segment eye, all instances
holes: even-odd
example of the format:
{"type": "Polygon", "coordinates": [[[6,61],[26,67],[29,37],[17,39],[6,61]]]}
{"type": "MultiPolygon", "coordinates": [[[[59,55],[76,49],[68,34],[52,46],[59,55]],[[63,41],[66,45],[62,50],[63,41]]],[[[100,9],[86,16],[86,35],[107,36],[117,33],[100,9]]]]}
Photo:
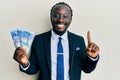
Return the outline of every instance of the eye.
{"type": "Polygon", "coordinates": [[[69,16],[67,15],[63,15],[63,18],[69,18],[69,16]]]}
{"type": "Polygon", "coordinates": [[[58,18],[61,17],[57,14],[54,14],[53,16],[54,18],[58,18]]]}

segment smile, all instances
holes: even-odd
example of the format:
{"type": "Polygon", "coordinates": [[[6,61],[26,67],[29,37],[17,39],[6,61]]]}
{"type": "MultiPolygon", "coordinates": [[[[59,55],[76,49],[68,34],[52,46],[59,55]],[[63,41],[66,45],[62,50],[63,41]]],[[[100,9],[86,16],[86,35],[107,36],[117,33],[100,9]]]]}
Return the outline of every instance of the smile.
{"type": "Polygon", "coordinates": [[[65,25],[63,24],[57,24],[56,27],[58,29],[64,29],[65,25]]]}

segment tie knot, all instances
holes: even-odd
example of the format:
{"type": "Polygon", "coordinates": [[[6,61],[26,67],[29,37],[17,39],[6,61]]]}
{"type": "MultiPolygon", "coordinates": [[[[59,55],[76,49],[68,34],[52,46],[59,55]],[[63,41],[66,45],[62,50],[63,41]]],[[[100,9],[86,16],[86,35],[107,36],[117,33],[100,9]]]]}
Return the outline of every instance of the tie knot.
{"type": "Polygon", "coordinates": [[[59,37],[59,41],[63,40],[61,39],[63,38],[59,37]]]}
{"type": "Polygon", "coordinates": [[[63,38],[59,37],[58,45],[57,52],[59,53],[63,53],[63,48],[61,39],[63,38]]]}

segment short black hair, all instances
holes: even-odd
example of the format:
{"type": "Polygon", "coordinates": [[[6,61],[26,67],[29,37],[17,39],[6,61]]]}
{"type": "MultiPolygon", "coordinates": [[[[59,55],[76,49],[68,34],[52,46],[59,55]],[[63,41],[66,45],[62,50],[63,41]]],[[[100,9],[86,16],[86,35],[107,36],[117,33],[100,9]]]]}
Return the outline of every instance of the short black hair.
{"type": "Polygon", "coordinates": [[[54,5],[53,6],[51,9],[50,15],[52,15],[53,10],[55,6],[59,5],[63,5],[67,6],[70,10],[71,14],[72,17],[73,15],[73,11],[69,5],[67,3],[63,2],[58,2],[60,3],[57,3],[54,5]]]}

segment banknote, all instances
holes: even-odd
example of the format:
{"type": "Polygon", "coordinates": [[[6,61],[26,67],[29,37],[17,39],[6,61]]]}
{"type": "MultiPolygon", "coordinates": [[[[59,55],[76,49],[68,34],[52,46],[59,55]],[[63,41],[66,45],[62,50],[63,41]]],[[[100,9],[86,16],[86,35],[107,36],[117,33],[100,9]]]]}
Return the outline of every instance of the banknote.
{"type": "Polygon", "coordinates": [[[11,31],[10,31],[14,44],[15,47],[17,48],[21,46],[25,47],[27,51],[28,54],[30,49],[30,48],[35,35],[35,33],[25,29],[15,29],[11,31]]]}

